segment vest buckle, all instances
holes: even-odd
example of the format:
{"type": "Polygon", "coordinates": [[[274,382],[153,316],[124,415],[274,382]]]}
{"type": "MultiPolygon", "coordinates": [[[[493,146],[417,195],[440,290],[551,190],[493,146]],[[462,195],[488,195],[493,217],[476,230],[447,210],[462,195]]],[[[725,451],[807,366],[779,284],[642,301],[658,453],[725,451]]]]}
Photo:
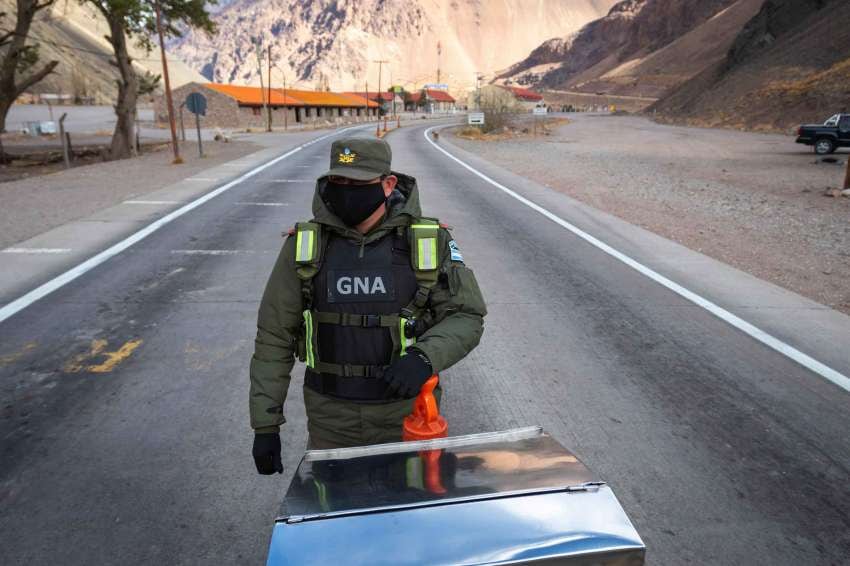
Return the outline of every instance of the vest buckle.
{"type": "Polygon", "coordinates": [[[361,326],[365,328],[372,328],[380,326],[380,315],[367,314],[362,316],[361,326]]]}

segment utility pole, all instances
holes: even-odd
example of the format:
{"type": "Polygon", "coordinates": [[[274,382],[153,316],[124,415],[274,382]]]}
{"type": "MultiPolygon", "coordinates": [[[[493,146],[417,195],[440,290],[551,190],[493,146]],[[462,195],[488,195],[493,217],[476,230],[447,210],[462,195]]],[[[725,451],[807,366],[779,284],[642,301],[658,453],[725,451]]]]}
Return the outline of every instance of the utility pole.
{"type": "Polygon", "coordinates": [[[369,108],[368,104],[369,100],[368,95],[368,80],[366,80],[365,83],[365,101],[366,99],[365,108],[365,113],[366,121],[370,120],[369,119],[369,108]]]}
{"type": "Polygon", "coordinates": [[[442,47],[441,49],[441,43],[442,42],[438,41],[437,46],[437,84],[440,84],[441,74],[440,63],[442,47]]]}
{"type": "Polygon", "coordinates": [[[169,77],[162,24],[161,11],[159,0],[155,0],[156,24],[161,50],[162,64],[166,98],[174,157],[173,164],[181,164],[183,161],[179,153],[174,114],[174,109],[169,77]]]}
{"type": "Polygon", "coordinates": [[[483,74],[479,72],[476,72],[476,108],[479,112],[481,109],[481,102],[480,87],[481,81],[483,74]]]}
{"type": "Polygon", "coordinates": [[[263,108],[268,111],[268,106],[266,98],[266,94],[263,80],[262,57],[262,48],[261,44],[262,42],[261,38],[256,38],[256,54],[258,66],[258,73],[260,82],[260,86],[262,102],[263,108]]]}
{"type": "Polygon", "coordinates": [[[287,104],[286,85],[286,78],[285,73],[282,72],[283,78],[283,94],[284,102],[283,100],[284,106],[284,129],[288,131],[288,108],[287,104]]]}
{"type": "Polygon", "coordinates": [[[377,90],[379,109],[379,114],[378,116],[379,120],[377,128],[377,134],[380,138],[380,110],[383,105],[383,101],[381,89],[382,65],[389,62],[386,60],[378,60],[372,61],[379,64],[378,90],[377,90]]]}
{"type": "Polygon", "coordinates": [[[268,111],[268,115],[267,132],[272,132],[272,113],[271,94],[272,96],[271,87],[272,81],[271,77],[272,63],[272,48],[271,43],[268,48],[268,86],[267,97],[268,103],[267,107],[268,111]]]}

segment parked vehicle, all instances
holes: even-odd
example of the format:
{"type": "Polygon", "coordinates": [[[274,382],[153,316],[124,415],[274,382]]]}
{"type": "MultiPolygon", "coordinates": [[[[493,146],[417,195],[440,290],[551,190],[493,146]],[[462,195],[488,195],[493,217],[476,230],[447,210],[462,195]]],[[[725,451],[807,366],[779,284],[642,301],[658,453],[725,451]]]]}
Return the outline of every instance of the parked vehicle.
{"type": "Polygon", "coordinates": [[[796,143],[813,146],[816,154],[825,155],[833,153],[838,147],[850,147],[850,114],[834,114],[821,125],[814,124],[810,125],[801,125],[798,129],[796,143]]]}

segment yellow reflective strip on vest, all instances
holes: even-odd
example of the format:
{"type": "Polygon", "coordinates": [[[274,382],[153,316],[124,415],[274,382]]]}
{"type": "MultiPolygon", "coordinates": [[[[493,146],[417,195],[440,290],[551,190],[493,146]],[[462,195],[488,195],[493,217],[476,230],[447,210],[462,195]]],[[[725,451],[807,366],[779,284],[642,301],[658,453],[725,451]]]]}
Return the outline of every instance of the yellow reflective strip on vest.
{"type": "Polygon", "coordinates": [[[413,345],[416,341],[416,337],[410,338],[405,337],[405,331],[406,325],[409,319],[403,317],[399,317],[399,339],[400,351],[399,355],[404,357],[407,353],[407,348],[413,345]]]}
{"type": "Polygon", "coordinates": [[[406,487],[421,490],[425,489],[422,467],[422,462],[418,456],[412,456],[407,458],[405,463],[406,473],[406,487]]]}
{"type": "Polygon", "coordinates": [[[308,262],[313,260],[313,245],[315,236],[313,230],[297,230],[296,249],[296,262],[308,262]]]}
{"type": "Polygon", "coordinates": [[[305,324],[305,342],[306,358],[305,362],[308,368],[314,368],[315,362],[313,348],[313,327],[312,314],[310,310],[305,310],[303,313],[305,324]]]}
{"type": "Polygon", "coordinates": [[[439,228],[439,224],[434,223],[436,224],[415,224],[410,226],[411,228],[416,229],[437,229],[439,228]]]}
{"type": "Polygon", "coordinates": [[[320,506],[323,511],[328,512],[331,510],[327,490],[327,486],[322,482],[314,478],[313,481],[317,491],[317,495],[318,501],[320,506]]]}
{"type": "Polygon", "coordinates": [[[419,238],[417,242],[418,246],[418,263],[417,268],[420,270],[433,270],[437,269],[437,238],[419,238]]]}

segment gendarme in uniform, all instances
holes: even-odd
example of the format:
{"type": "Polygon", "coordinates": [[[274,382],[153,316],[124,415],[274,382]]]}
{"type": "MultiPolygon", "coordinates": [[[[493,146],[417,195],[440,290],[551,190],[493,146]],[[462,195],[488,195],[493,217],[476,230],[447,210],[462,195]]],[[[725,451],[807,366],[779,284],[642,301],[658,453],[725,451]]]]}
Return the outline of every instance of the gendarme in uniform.
{"type": "Polygon", "coordinates": [[[391,150],[386,141],[351,137],[332,143],[330,170],[318,179],[313,204],[314,220],[297,224],[287,239],[273,269],[261,301],[255,350],[251,363],[250,414],[255,437],[253,454],[259,473],[281,472],[279,426],[285,422],[283,407],[296,354],[306,365],[304,395],[311,446],[317,448],[352,446],[401,440],[402,419],[412,411],[412,401],[427,378],[452,366],[468,354],[480,341],[486,309],[473,272],[465,265],[460,250],[445,227],[422,215],[415,178],[391,171],[391,150]]]}

